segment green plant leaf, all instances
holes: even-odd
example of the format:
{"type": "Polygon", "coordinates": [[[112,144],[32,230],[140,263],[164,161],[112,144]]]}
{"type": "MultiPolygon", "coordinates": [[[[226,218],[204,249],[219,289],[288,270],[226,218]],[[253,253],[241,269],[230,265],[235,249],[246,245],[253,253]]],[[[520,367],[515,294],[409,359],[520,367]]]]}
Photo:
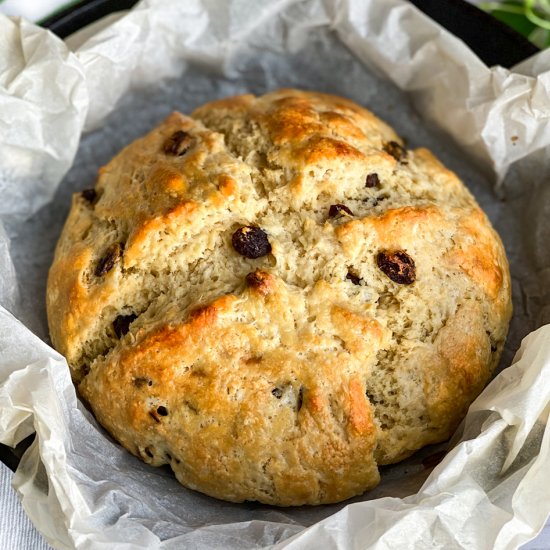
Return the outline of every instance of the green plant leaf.
{"type": "Polygon", "coordinates": [[[517,14],[499,10],[495,10],[491,12],[494,17],[503,22],[524,36],[528,38],[533,31],[538,28],[535,24],[528,19],[524,14],[517,14]]]}
{"type": "Polygon", "coordinates": [[[506,0],[502,1],[483,2],[478,6],[483,9],[527,38],[540,48],[545,48],[550,46],[550,0],[506,0]]]}

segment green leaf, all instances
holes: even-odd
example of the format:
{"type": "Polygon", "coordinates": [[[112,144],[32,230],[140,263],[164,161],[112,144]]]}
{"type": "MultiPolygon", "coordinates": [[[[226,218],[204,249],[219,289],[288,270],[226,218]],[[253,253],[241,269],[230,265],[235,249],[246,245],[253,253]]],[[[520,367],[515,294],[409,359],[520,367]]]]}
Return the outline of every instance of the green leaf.
{"type": "Polygon", "coordinates": [[[548,29],[544,29],[537,27],[528,37],[530,41],[534,43],[538,47],[542,49],[550,47],[550,32],[548,29]]]}
{"type": "Polygon", "coordinates": [[[499,10],[495,10],[491,12],[494,17],[511,27],[524,36],[528,38],[533,31],[538,28],[535,24],[528,19],[524,14],[517,14],[499,10]]]}
{"type": "Polygon", "coordinates": [[[505,0],[503,1],[484,2],[478,5],[499,20],[503,22],[530,40],[536,45],[541,48],[550,47],[550,0],[505,0]]]}

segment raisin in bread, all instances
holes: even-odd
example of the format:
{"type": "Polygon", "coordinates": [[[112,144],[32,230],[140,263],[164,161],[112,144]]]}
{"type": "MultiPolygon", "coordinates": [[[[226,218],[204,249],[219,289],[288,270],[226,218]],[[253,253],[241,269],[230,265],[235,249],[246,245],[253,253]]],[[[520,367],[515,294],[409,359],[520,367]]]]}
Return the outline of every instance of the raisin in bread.
{"type": "Polygon", "coordinates": [[[215,101],[196,110],[190,117],[175,113],[149,134],[128,146],[101,170],[95,189],[76,194],[50,270],[47,295],[49,323],[54,346],[67,357],[75,384],[103,426],[131,452],[154,466],[169,464],[183,485],[229,501],[255,500],[276,505],[320,504],[343,500],[375,486],[379,480],[378,466],[400,461],[421,447],[447,439],[490,377],[501,353],[511,313],[509,269],[501,241],[465,186],[426,149],[406,151],[395,132],[367,110],[344,98],[310,92],[282,90],[259,97],[246,95],[215,101]]]}

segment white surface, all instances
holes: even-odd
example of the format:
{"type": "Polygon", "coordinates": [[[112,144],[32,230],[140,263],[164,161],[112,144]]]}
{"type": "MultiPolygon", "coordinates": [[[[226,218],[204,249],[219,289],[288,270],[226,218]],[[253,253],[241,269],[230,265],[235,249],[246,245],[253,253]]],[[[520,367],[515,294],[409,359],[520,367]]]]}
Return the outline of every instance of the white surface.
{"type": "Polygon", "coordinates": [[[40,550],[47,550],[51,548],[32,524],[24,512],[20,502],[15,492],[11,487],[11,483],[13,475],[11,471],[4,464],[0,462],[0,548],[8,550],[21,550],[25,549],[40,550]]]}
{"type": "Polygon", "coordinates": [[[70,5],[75,3],[79,0],[0,0],[0,11],[8,15],[17,16],[21,16],[31,21],[38,21],[45,18],[50,15],[54,14],[58,10],[64,9],[70,5]]]}
{"type": "MultiPolygon", "coordinates": [[[[512,205],[521,205],[535,267],[522,279],[525,307],[537,308],[537,318],[524,321],[539,324],[550,302],[547,296],[546,233],[544,198],[548,185],[537,188],[537,201],[532,204],[521,185],[548,177],[547,155],[535,154],[550,143],[548,65],[543,57],[521,75],[501,69],[489,70],[460,42],[399,0],[332,2],[233,2],[228,4],[150,0],[82,45],[73,56],[58,40],[26,24],[0,19],[0,74],[0,214],[13,240],[12,252],[18,271],[4,255],[0,301],[11,306],[38,334],[44,335],[42,293],[29,295],[34,270],[30,260],[44,261],[39,238],[46,238],[47,226],[29,242],[24,241],[31,225],[20,222],[50,200],[73,160],[81,130],[99,129],[83,142],[78,164],[71,173],[84,186],[93,149],[104,153],[94,134],[112,154],[145,119],[154,116],[158,98],[173,97],[159,80],[174,77],[183,104],[191,97],[215,95],[249,82],[271,87],[284,81],[326,87],[365,100],[375,90],[392,95],[391,90],[361,73],[363,62],[409,92],[418,110],[450,133],[465,150],[501,175],[514,160],[525,159],[516,177],[506,181],[501,191],[512,205]],[[345,52],[324,29],[331,27],[357,58],[350,64],[335,65],[330,59],[345,52]],[[317,48],[328,68],[323,78],[303,61],[317,48]],[[128,114],[120,105],[111,121],[105,120],[120,100],[142,106],[128,114]],[[286,59],[302,57],[299,74],[287,71],[286,59]],[[15,273],[21,283],[21,299],[16,295],[15,273]],[[353,87],[364,77],[371,87],[353,87]],[[148,85],[149,95],[138,89],[148,85]]],[[[521,361],[498,377],[479,399],[467,425],[467,437],[475,438],[456,446],[415,495],[353,503],[309,529],[307,514],[323,514],[322,509],[289,511],[222,504],[180,488],[166,472],[144,466],[111,443],[78,404],[63,359],[6,312],[0,312],[0,439],[12,445],[36,428],[40,441],[25,455],[14,481],[28,513],[50,542],[58,547],[171,548],[190,546],[238,548],[248,545],[264,546],[297,536],[280,544],[293,548],[319,546],[348,548],[360,543],[364,548],[514,548],[538,531],[550,509],[548,482],[550,429],[545,431],[541,453],[537,452],[546,425],[550,400],[550,326],[528,337],[521,361]],[[501,475],[502,469],[523,445],[522,457],[501,475]]],[[[382,489],[388,494],[416,481],[412,475],[382,489]]],[[[426,124],[405,110],[414,136],[426,124]]],[[[34,218],[59,218],[46,208],[34,218]]],[[[507,211],[502,207],[486,204],[494,213],[507,211]]],[[[514,247],[511,261],[524,252],[514,247]]],[[[400,112],[407,107],[396,102],[392,106],[400,112]]],[[[312,67],[320,60],[309,57],[312,67]]]]}

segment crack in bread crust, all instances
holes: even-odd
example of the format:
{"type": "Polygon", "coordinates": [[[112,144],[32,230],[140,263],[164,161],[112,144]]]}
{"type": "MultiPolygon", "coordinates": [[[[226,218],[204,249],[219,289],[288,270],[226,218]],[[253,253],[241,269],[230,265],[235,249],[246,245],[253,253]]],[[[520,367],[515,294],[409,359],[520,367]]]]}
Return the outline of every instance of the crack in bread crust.
{"type": "Polygon", "coordinates": [[[77,194],[57,248],[48,283],[48,316],[53,344],[67,357],[75,383],[101,423],[130,451],[153,465],[170,464],[182,484],[230,501],[256,500],[275,505],[321,504],[343,500],[373,487],[379,481],[378,465],[399,461],[424,445],[447,439],[498,363],[511,314],[510,277],[502,243],[464,185],[426,149],[405,152],[398,136],[372,113],[341,97],[284,89],[258,98],[250,95],[224,99],[199,108],[189,117],[175,113],[150,133],[127,147],[100,171],[94,194],[77,194]],[[263,256],[251,260],[235,251],[231,235],[241,227],[259,227],[270,243],[263,256]],[[407,259],[407,277],[394,265],[381,270],[376,257],[407,259]]]}

